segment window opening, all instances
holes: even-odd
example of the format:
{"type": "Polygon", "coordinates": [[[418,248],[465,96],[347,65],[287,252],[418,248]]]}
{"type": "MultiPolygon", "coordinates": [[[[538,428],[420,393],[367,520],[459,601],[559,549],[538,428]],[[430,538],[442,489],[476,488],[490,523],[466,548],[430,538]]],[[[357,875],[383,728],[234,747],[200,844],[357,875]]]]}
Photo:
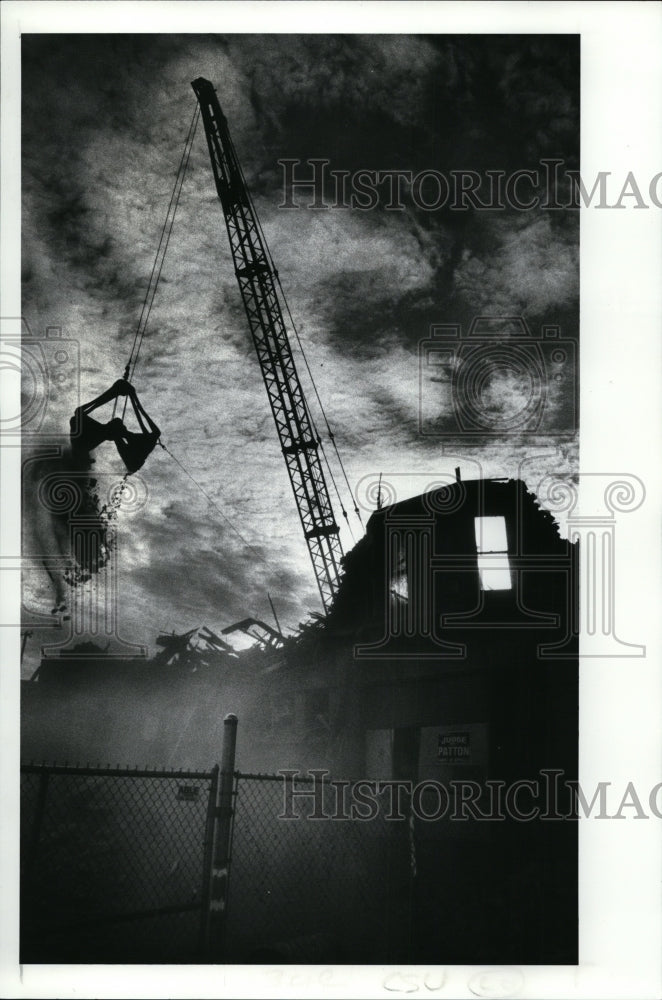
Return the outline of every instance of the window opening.
{"type": "Polygon", "coordinates": [[[485,591],[506,590],[513,588],[508,558],[508,548],[505,518],[501,516],[475,517],[475,531],[479,576],[481,589],[485,591]]]}

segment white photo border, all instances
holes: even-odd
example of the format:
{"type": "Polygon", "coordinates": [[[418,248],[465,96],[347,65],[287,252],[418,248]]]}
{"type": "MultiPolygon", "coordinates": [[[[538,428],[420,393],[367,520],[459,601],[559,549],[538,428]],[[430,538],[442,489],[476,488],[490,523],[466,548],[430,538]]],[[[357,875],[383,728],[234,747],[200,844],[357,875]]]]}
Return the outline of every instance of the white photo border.
{"type": "MultiPolygon", "coordinates": [[[[617,628],[624,639],[647,645],[645,659],[580,659],[580,782],[590,788],[607,779],[620,789],[632,780],[639,789],[652,789],[662,778],[660,647],[660,551],[659,547],[662,317],[662,209],[653,205],[646,210],[581,210],[581,471],[636,474],[646,485],[646,503],[618,524],[616,598],[617,628]]],[[[390,969],[385,967],[91,966],[18,966],[18,775],[19,629],[2,628],[0,685],[2,720],[2,836],[0,969],[3,997],[213,997],[224,996],[378,997],[413,992],[432,997],[495,996],[520,995],[530,997],[637,998],[661,996],[662,885],[661,819],[580,822],[580,962],[578,967],[523,967],[515,977],[481,981],[479,967],[390,969]]],[[[662,7],[645,3],[523,3],[253,2],[14,2],[2,4],[2,316],[20,316],[20,33],[96,33],[352,32],[455,33],[577,33],[581,35],[581,171],[589,180],[604,170],[624,180],[629,171],[645,185],[662,169],[662,63],[659,52],[662,7]]],[[[2,446],[2,541],[16,536],[19,520],[20,449],[2,446]]],[[[12,573],[0,573],[3,620],[18,621],[19,601],[12,573]]],[[[15,385],[4,380],[3,399],[13,413],[15,385]]]]}

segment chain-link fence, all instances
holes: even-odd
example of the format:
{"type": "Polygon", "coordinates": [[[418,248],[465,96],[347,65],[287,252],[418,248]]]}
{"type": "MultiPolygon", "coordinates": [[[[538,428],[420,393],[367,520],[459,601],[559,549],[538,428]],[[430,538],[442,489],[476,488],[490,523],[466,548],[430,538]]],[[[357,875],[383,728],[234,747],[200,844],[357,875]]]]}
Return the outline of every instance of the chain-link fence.
{"type": "Polygon", "coordinates": [[[407,962],[411,929],[413,870],[411,828],[407,818],[389,819],[389,804],[375,797],[369,821],[354,784],[327,780],[225,772],[170,772],[23,765],[21,771],[21,961],[26,962],[108,963],[185,962],[407,962]],[[233,811],[223,805],[223,787],[233,811]]]}
{"type": "Polygon", "coordinates": [[[21,962],[182,962],[198,960],[209,850],[210,801],[214,803],[218,772],[160,772],[23,765],[21,775],[21,962]]]}
{"type": "Polygon", "coordinates": [[[409,819],[389,819],[390,805],[374,796],[372,808],[355,795],[358,785],[316,778],[286,779],[282,776],[237,774],[227,926],[228,961],[281,961],[298,963],[407,961],[409,949],[413,868],[409,819]]]}

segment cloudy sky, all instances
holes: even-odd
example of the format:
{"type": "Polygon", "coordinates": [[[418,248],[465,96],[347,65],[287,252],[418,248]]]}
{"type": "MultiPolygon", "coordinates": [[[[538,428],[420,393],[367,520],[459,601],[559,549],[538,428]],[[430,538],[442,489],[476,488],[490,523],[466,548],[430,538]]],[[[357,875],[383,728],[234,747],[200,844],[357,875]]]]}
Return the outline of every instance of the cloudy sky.
{"type": "MultiPolygon", "coordinates": [[[[195,100],[189,81],[203,75],[215,85],[324,405],[365,522],[376,495],[368,487],[381,472],[398,500],[415,494],[459,464],[465,477],[524,474],[531,487],[548,470],[576,471],[576,447],[568,405],[569,381],[546,386],[544,429],[563,433],[444,438],[433,431],[453,421],[446,371],[424,372],[421,383],[428,434],[419,429],[419,348],[435,324],[469,325],[474,316],[523,316],[536,337],[544,325],[556,325],[570,342],[578,337],[578,212],[423,209],[405,183],[402,211],[386,210],[385,187],[376,208],[308,209],[308,196],[296,194],[299,209],[283,209],[283,159],[327,159],[331,170],[369,170],[513,172],[539,169],[542,158],[554,158],[577,170],[579,142],[579,46],[576,36],[368,36],[363,35],[22,36],[23,315],[34,337],[55,325],[79,344],[81,402],[93,398],[122,374],[132,343],[195,100]]],[[[144,507],[119,513],[115,565],[120,581],[119,621],[123,638],[153,646],[157,632],[206,625],[215,630],[251,613],[270,621],[269,592],[283,625],[293,627],[321,605],[236,283],[201,124],[196,136],[167,257],[134,379],[140,398],[163,431],[163,440],[214,501],[214,508],[167,453],[157,448],[140,473],[148,494],[144,507]]],[[[483,388],[496,420],[526,388],[517,373],[505,372],[483,388]]],[[[42,430],[65,441],[76,392],[51,392],[42,430]]],[[[26,574],[26,604],[33,623],[53,606],[53,587],[44,572],[26,574]]],[[[25,495],[26,555],[49,551],[31,486],[25,495]]],[[[124,470],[112,443],[97,449],[95,472],[110,481],[124,470]]],[[[24,666],[31,673],[45,633],[35,628],[24,666]]],[[[356,541],[363,528],[350,518],[356,541]]],[[[343,527],[345,550],[354,542],[343,527]]]]}

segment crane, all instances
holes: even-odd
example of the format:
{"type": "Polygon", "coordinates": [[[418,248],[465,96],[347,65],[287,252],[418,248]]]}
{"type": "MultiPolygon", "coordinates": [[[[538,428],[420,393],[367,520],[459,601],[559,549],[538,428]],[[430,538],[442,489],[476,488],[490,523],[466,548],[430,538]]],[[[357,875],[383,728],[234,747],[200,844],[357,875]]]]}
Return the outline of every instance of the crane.
{"type": "Polygon", "coordinates": [[[321,443],[314,426],[295,364],[276,287],[278,273],[274,266],[222,111],[213,85],[202,77],[191,83],[198,100],[207,140],[216,188],[222,207],[237,279],[305,537],[324,608],[328,612],[339,584],[342,548],[319,453],[321,443]]]}

